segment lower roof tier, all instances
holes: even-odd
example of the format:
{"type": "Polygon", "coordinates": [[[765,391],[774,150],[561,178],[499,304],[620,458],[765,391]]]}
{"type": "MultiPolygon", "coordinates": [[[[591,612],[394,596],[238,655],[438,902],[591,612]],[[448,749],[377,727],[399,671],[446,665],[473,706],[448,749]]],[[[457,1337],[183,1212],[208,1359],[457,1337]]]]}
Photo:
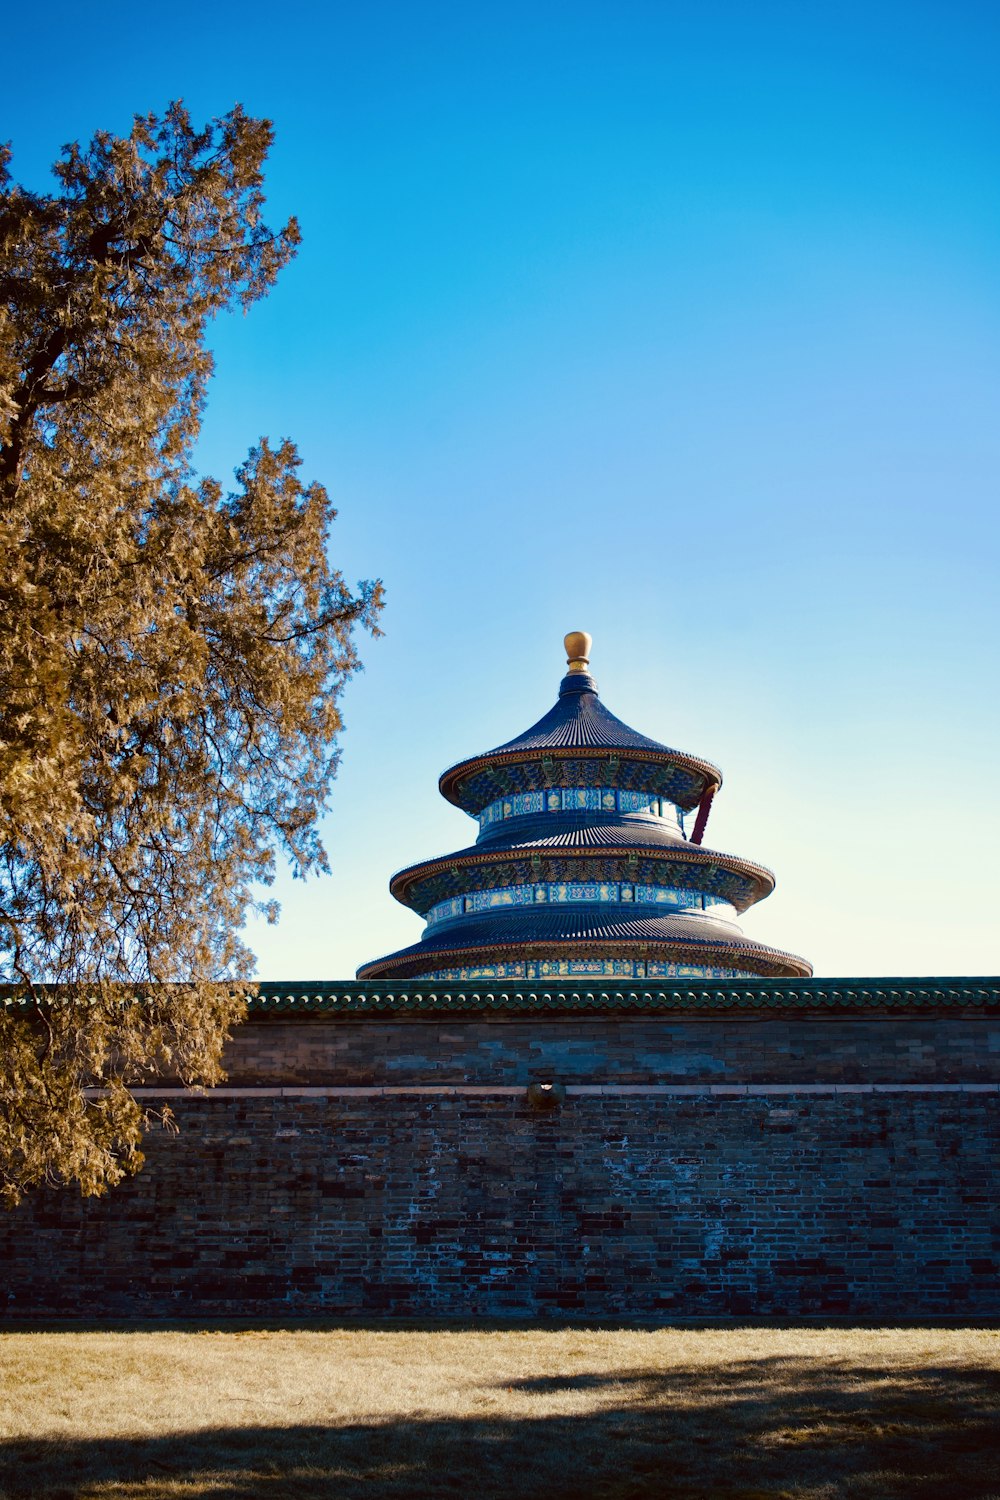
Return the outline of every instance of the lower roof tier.
{"type": "Polygon", "coordinates": [[[455,967],[515,960],[541,959],[555,962],[564,958],[653,958],[668,962],[698,965],[771,977],[806,977],[813,971],[807,961],[748,939],[732,924],[715,920],[709,914],[679,913],[636,914],[630,909],[557,911],[546,909],[496,913],[427,931],[419,943],[364,965],[357,973],[360,979],[404,978],[455,967]]]}

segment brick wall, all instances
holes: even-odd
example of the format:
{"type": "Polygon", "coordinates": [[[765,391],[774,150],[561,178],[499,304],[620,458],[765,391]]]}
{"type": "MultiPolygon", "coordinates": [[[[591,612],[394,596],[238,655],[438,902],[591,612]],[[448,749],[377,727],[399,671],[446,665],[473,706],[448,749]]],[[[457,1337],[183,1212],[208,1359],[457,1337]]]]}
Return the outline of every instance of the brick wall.
{"type": "Polygon", "coordinates": [[[885,1016],[759,1015],[677,1017],[668,1015],[604,1014],[509,1015],[353,1021],[316,1014],[256,1016],[236,1033],[227,1059],[230,1083],[373,1084],[436,1082],[525,1085],[533,1076],[554,1071],[567,1082],[665,1083],[670,1082],[1000,1082],[1000,1014],[986,1015],[969,1010],[948,1015],[885,1016]]]}
{"type": "Polygon", "coordinates": [[[995,1165],[1000,1127],[1000,1017],[954,1012],[946,1016],[679,1017],[602,1015],[349,1021],[322,1017],[257,1017],[236,1034],[227,1088],[206,1096],[170,1095],[181,1134],[151,1133],[144,1172],[103,1201],[46,1193],[0,1219],[0,1287],[8,1316],[396,1314],[655,1318],[716,1315],[988,1316],[999,1309],[1000,1231],[995,1165]],[[543,1077],[565,1085],[563,1104],[548,1111],[531,1107],[525,1085],[543,1077]]]}

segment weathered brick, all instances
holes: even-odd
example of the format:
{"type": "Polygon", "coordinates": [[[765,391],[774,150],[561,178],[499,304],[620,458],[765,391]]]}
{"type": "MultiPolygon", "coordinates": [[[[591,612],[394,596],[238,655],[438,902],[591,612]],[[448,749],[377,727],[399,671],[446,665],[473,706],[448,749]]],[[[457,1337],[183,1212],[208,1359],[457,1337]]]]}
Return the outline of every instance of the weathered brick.
{"type": "Polygon", "coordinates": [[[102,1201],[42,1193],[0,1220],[0,1286],[8,1316],[399,1315],[660,1318],[682,1316],[985,1316],[996,1312],[1000,1239],[995,1190],[1000,1111],[1000,1052],[995,1018],[948,1016],[835,1018],[503,1017],[435,1022],[253,1021],[238,1032],[229,1056],[231,1091],[172,1098],[181,1134],[150,1133],[145,1171],[102,1201]],[[571,1086],[562,1108],[541,1112],[528,1107],[527,1084],[551,1076],[571,1086]]]}

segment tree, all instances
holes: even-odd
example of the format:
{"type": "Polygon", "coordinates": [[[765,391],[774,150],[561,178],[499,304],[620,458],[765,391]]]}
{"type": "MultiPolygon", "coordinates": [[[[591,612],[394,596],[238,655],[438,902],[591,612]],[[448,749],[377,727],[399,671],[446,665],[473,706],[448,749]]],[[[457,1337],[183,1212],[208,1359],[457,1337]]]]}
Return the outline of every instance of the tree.
{"type": "Polygon", "coordinates": [[[131,1089],[164,1071],[193,1084],[217,1081],[223,1042],[245,1007],[251,959],[237,934],[283,852],[298,873],[328,867],[316,827],[337,762],[338,694],[359,665],[354,627],[377,631],[382,586],[365,581],[353,593],[326,559],[333,510],[322,486],[302,483],[294,445],[261,441],[242,465],[232,493],[191,468],[213,362],[202,341],[212,316],[263,297],[299,243],[294,219],[275,233],[263,221],[262,166],[272,139],[270,124],[235,109],[199,132],[178,103],[161,116],[137,118],[127,139],[100,132],[87,147],[67,146],[54,168],[59,191],[47,197],[12,184],[7,149],[0,156],[0,957],[0,976],[11,985],[0,1021],[0,1188],[12,1202],[33,1185],[75,1182],[96,1194],[139,1167],[146,1117],[131,1089]]]}

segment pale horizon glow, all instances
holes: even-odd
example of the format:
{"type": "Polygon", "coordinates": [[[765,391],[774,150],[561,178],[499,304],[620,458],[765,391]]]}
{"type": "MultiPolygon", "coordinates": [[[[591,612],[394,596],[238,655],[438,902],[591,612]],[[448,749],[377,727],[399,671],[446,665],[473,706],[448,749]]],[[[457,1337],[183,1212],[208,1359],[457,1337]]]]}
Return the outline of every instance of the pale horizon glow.
{"type": "Polygon", "coordinates": [[[423,924],[387,894],[395,869],[473,843],[477,825],[439,798],[436,779],[453,762],[512,738],[555,701],[569,629],[593,634],[592,669],[607,708],[645,734],[720,764],[725,777],[705,843],[770,866],[777,891],[740,921],[748,936],[810,958],[819,977],[996,973],[998,793],[997,576],[1000,366],[999,11],[916,1],[826,10],[769,3],[524,5],[301,5],[276,16],[259,4],[178,5],[162,16],[57,3],[45,14],[59,47],[39,47],[35,12],[8,17],[4,123],[16,179],[43,190],[59,145],[183,97],[197,123],[240,103],[276,124],[267,180],[270,221],[299,214],[303,247],[266,302],[212,330],[216,364],[198,462],[225,481],[261,434],[296,439],[305,474],[335,495],[334,560],[350,580],[381,575],[388,593],[384,638],[361,646],[367,669],[345,692],[343,758],[324,828],[333,874],[301,883],[279,876],[280,924],[249,927],[262,979],[349,979],[360,963],[416,940],[423,924]]]}

